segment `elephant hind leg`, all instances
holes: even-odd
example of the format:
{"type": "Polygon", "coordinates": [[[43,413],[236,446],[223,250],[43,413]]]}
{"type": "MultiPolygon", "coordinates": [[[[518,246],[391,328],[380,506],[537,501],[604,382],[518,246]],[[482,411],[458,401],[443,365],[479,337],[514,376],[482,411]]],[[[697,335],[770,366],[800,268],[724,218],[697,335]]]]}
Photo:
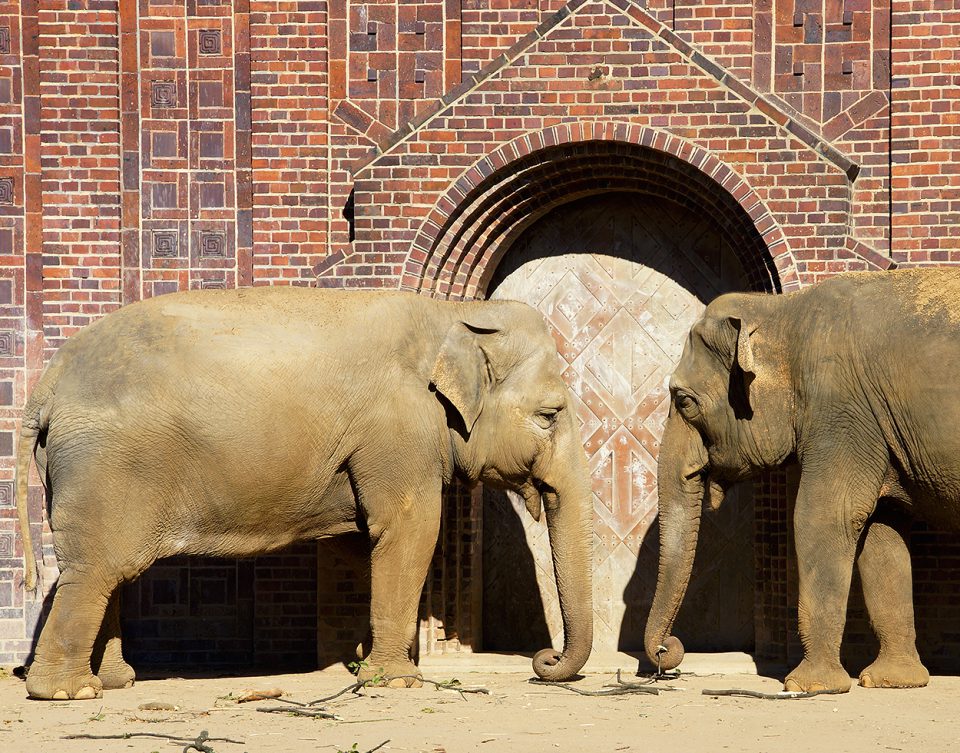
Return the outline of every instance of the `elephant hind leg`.
{"type": "Polygon", "coordinates": [[[142,515],[122,515],[126,504],[95,494],[81,495],[56,491],[52,520],[60,574],[50,611],[41,633],[27,678],[27,695],[37,699],[88,699],[100,696],[105,684],[95,671],[103,671],[107,687],[124,686],[133,679],[120,654],[118,605],[116,591],[123,581],[135,578],[153,562],[155,549],[144,541],[149,524],[142,515]]]}
{"type": "Polygon", "coordinates": [[[857,564],[862,583],[865,601],[872,625],[880,643],[880,650],[877,659],[860,673],[859,684],[864,687],[904,688],[925,686],[929,680],[929,674],[917,654],[913,606],[911,561],[905,539],[909,525],[908,518],[894,510],[881,505],[868,525],[857,564]]]}
{"type": "Polygon", "coordinates": [[[91,577],[80,569],[69,568],[62,571],[58,581],[51,611],[43,628],[26,681],[27,692],[31,698],[49,700],[88,699],[99,697],[103,687],[100,680],[91,670],[91,656],[110,596],[117,583],[91,577]]]}
{"type": "Polygon", "coordinates": [[[120,590],[118,586],[111,597],[107,607],[106,614],[94,647],[91,659],[91,668],[100,680],[105,690],[131,687],[135,681],[135,670],[123,659],[121,639],[120,612],[120,590]]]}

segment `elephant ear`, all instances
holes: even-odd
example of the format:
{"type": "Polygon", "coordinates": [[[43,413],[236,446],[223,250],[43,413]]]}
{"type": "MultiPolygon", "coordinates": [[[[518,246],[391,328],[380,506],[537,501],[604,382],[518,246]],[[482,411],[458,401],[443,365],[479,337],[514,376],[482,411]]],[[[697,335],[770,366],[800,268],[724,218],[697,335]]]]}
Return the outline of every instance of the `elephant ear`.
{"type": "Polygon", "coordinates": [[[756,375],[755,362],[751,340],[751,336],[756,330],[756,325],[750,325],[738,317],[730,316],[727,321],[736,334],[736,339],[731,366],[730,379],[729,397],[738,418],[751,418],[753,411],[750,399],[750,387],[756,375]]]}
{"type": "Polygon", "coordinates": [[[431,382],[439,393],[456,409],[462,419],[467,433],[471,432],[482,410],[484,401],[494,380],[492,368],[488,358],[480,343],[481,337],[499,331],[495,329],[477,327],[464,322],[458,322],[450,327],[437,356],[431,376],[431,382]]]}

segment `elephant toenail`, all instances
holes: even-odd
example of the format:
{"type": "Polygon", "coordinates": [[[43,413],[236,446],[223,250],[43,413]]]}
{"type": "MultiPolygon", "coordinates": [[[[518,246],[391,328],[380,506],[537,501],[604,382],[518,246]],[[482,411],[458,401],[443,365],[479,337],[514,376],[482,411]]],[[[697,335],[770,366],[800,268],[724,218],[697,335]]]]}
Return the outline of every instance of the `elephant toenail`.
{"type": "Polygon", "coordinates": [[[69,696],[66,691],[62,690],[57,690],[52,696],[52,700],[69,700],[69,696]]]}
{"type": "Polygon", "coordinates": [[[75,699],[82,700],[86,700],[96,698],[97,694],[96,690],[92,687],[88,686],[85,686],[79,690],[74,697],[75,699]]]}

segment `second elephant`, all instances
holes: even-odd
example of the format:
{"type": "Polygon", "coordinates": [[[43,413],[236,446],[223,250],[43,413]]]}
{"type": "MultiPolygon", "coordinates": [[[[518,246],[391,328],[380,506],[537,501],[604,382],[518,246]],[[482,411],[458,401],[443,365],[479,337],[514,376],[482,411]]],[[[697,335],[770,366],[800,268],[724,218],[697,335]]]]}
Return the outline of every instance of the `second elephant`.
{"type": "Polygon", "coordinates": [[[789,295],[730,294],[716,299],[692,328],[680,362],[670,381],[672,403],[660,451],[658,476],[661,539],[660,572],[645,635],[646,653],[666,669],[679,664],[683,647],[669,633],[690,579],[704,495],[715,508],[729,486],[796,456],[802,470],[793,524],[799,573],[799,627],[805,658],[786,678],[786,690],[848,690],[851,680],[840,662],[840,647],[854,562],[859,569],[867,609],[880,643],[879,656],[859,677],[863,686],[909,687],[926,685],[929,676],[916,651],[910,556],[903,537],[911,514],[960,528],[960,282],[960,271],[938,269],[845,275],[789,295]]]}

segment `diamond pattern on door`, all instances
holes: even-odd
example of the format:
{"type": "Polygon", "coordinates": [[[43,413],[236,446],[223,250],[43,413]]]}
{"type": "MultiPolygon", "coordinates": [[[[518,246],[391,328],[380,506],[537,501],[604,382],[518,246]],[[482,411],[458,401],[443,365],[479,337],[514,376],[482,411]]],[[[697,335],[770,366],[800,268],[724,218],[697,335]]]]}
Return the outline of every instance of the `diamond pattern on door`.
{"type": "MultiPolygon", "coordinates": [[[[642,646],[642,630],[656,578],[656,539],[643,543],[657,516],[656,459],[668,406],[667,379],[680,356],[687,332],[708,301],[724,290],[743,289],[741,269],[710,221],[678,206],[645,195],[615,194],[588,198],[560,207],[534,224],[511,246],[491,285],[491,298],[523,300],[542,311],[555,337],[562,360],[563,377],[571,389],[592,476],[594,498],[595,612],[596,649],[634,649],[642,646]]],[[[484,514],[484,642],[486,648],[530,648],[537,642],[518,637],[526,625],[537,625],[561,646],[562,632],[545,524],[532,521],[520,500],[492,502],[490,492],[484,514]],[[518,590],[529,569],[539,585],[540,597],[518,590]],[[521,552],[524,545],[531,547],[532,563],[521,552]],[[506,608],[512,617],[505,623],[498,615],[506,608]]],[[[698,640],[688,641],[690,633],[709,633],[714,648],[744,648],[752,644],[752,557],[741,554],[752,547],[752,505],[731,499],[720,515],[705,514],[697,566],[686,600],[697,605],[699,615],[684,634],[685,643],[696,649],[698,640]]]]}

